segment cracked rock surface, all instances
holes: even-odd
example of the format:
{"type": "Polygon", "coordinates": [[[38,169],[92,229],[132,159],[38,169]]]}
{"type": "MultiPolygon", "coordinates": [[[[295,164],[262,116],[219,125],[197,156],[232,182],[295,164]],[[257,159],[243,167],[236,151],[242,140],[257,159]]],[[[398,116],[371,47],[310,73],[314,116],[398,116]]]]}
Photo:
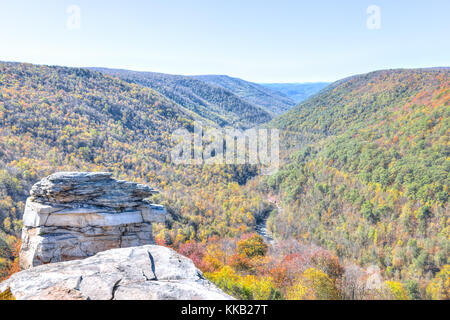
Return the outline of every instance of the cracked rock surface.
{"type": "Polygon", "coordinates": [[[16,299],[27,300],[39,300],[43,299],[60,300],[121,300],[132,299],[136,300],[177,299],[187,300],[210,299],[214,300],[233,299],[204,278],[202,274],[194,265],[191,260],[168,248],[154,245],[147,245],[138,247],[114,249],[98,253],[94,256],[81,260],[77,260],[41,265],[15,274],[9,279],[0,284],[0,292],[4,292],[9,288],[16,299]]]}

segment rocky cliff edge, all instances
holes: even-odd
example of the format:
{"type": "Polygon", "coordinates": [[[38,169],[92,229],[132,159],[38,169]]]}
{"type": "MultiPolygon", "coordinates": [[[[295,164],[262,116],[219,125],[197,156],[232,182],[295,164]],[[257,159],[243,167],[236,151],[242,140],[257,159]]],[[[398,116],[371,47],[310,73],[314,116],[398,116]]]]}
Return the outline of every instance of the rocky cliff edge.
{"type": "Polygon", "coordinates": [[[81,260],[77,260],[41,265],[15,274],[10,278],[0,284],[0,293],[9,289],[16,299],[25,300],[156,300],[166,299],[189,300],[200,300],[207,299],[216,300],[233,299],[203,278],[202,274],[194,265],[191,260],[166,247],[151,245],[146,245],[138,247],[114,249],[99,253],[94,256],[81,260]]]}

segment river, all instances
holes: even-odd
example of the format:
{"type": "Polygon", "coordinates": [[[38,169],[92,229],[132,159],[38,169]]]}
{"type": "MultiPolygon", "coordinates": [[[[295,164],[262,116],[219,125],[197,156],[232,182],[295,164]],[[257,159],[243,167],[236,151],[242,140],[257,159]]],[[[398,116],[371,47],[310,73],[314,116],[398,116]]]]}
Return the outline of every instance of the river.
{"type": "MultiPolygon", "coordinates": [[[[267,229],[267,222],[269,218],[272,213],[270,214],[269,214],[265,217],[258,223],[256,225],[255,229],[257,233],[258,234],[263,237],[263,238],[267,244],[273,245],[275,242],[275,240],[272,233],[267,229]]],[[[268,196],[267,198],[269,202],[273,204],[277,209],[277,214],[281,213],[282,208],[280,204],[278,199],[274,197],[268,196]]]]}

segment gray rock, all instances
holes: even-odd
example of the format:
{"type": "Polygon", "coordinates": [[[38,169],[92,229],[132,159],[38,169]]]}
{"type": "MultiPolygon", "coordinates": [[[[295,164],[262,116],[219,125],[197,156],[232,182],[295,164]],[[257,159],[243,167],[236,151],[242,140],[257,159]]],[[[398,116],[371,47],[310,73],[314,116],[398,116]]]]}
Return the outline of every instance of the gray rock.
{"type": "Polygon", "coordinates": [[[9,279],[0,284],[0,292],[4,292],[9,288],[16,299],[25,300],[38,300],[45,299],[72,300],[76,299],[107,300],[140,299],[144,300],[167,299],[193,300],[204,299],[220,300],[233,298],[220,290],[204,278],[202,274],[194,265],[191,260],[168,248],[154,245],[146,245],[144,246],[104,251],[86,259],[48,264],[32,268],[15,274],[9,279]]]}
{"type": "Polygon", "coordinates": [[[134,207],[141,205],[144,199],[158,192],[158,191],[146,185],[114,179],[111,173],[101,172],[58,172],[43,179],[32,187],[30,194],[34,202],[45,204],[60,205],[70,204],[72,206],[77,204],[94,206],[107,207],[115,209],[120,209],[134,207]]]}
{"type": "Polygon", "coordinates": [[[153,243],[152,230],[152,223],[160,223],[166,220],[166,212],[162,206],[152,204],[143,199],[158,191],[144,185],[112,179],[110,173],[60,172],[51,175],[43,179],[32,187],[31,197],[27,199],[23,218],[22,245],[19,258],[21,268],[25,269],[42,264],[86,258],[99,252],[115,248],[121,248],[144,245],[153,243]]]}

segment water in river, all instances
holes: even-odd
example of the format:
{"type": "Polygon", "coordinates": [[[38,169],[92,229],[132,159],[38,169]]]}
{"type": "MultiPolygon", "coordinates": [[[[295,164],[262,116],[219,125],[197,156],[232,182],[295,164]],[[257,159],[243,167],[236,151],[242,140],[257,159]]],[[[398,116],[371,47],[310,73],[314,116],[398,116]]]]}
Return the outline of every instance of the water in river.
{"type": "Polygon", "coordinates": [[[267,221],[271,214],[279,214],[282,210],[282,206],[281,208],[280,202],[277,197],[272,196],[268,195],[266,199],[276,207],[276,211],[272,212],[272,213],[267,215],[257,223],[255,228],[257,233],[264,238],[265,242],[269,244],[273,244],[276,242],[275,241],[272,234],[267,228],[267,221]]]}
{"type": "Polygon", "coordinates": [[[256,226],[256,231],[259,235],[263,237],[267,244],[272,244],[274,243],[274,240],[271,234],[267,229],[267,221],[269,217],[269,215],[262,219],[256,226]]]}

